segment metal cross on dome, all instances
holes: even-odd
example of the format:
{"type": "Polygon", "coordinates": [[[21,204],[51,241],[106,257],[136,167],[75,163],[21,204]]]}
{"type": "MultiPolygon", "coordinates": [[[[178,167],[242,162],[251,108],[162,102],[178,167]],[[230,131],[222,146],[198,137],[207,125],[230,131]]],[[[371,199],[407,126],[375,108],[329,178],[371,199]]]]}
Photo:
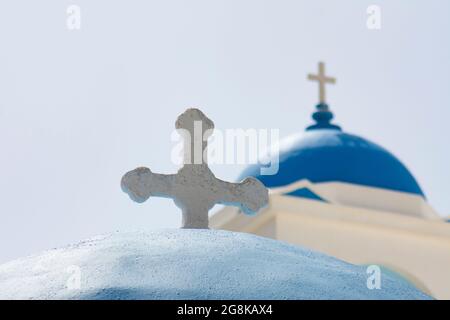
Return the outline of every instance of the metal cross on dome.
{"type": "Polygon", "coordinates": [[[322,105],[326,105],[326,91],[325,86],[328,82],[330,84],[334,84],[336,83],[336,79],[331,77],[327,77],[325,74],[325,65],[323,62],[319,62],[319,71],[317,75],[311,74],[308,75],[308,79],[312,81],[318,81],[319,85],[319,103],[322,105]]]}
{"type": "Polygon", "coordinates": [[[184,139],[184,166],[175,174],[157,174],[144,167],[140,167],[125,174],[121,181],[122,190],[128,194],[132,200],[141,203],[145,201],[151,196],[171,198],[182,211],[182,228],[208,228],[208,211],[216,204],[221,204],[237,206],[246,214],[252,214],[268,204],[268,191],[260,181],[252,177],[247,178],[239,183],[229,183],[216,178],[209,168],[206,159],[207,137],[211,135],[215,124],[198,109],[188,109],[178,117],[175,127],[184,139]]]}

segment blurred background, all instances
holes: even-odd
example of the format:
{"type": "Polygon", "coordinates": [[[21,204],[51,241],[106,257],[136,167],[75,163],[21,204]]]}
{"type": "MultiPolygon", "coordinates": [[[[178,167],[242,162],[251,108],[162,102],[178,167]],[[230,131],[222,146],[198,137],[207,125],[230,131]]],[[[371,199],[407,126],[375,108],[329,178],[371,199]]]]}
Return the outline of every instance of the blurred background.
{"type": "MultiPolygon", "coordinates": [[[[306,80],[307,73],[317,73],[317,61],[327,62],[327,74],[337,78],[337,85],[327,87],[328,102],[339,124],[348,132],[354,132],[384,146],[406,164],[421,185],[431,205],[444,217],[450,214],[449,180],[450,95],[448,86],[450,71],[450,2],[443,0],[419,1],[353,1],[248,0],[90,1],[15,0],[0,4],[0,263],[5,261],[107,232],[179,227],[181,219],[180,212],[169,199],[152,198],[143,204],[135,204],[120,190],[120,179],[124,173],[138,166],[147,166],[155,172],[174,173],[178,167],[170,161],[174,143],[170,138],[177,115],[189,107],[200,107],[215,123],[217,128],[279,128],[281,137],[301,131],[312,122],[310,116],[317,102],[317,84],[306,80]],[[381,30],[367,28],[367,7],[376,4],[381,10],[381,30]],[[73,4],[80,9],[80,29],[71,30],[66,24],[72,15],[66,11],[73,4]]],[[[212,165],[216,177],[234,181],[244,167],[239,165],[212,165]]]]}

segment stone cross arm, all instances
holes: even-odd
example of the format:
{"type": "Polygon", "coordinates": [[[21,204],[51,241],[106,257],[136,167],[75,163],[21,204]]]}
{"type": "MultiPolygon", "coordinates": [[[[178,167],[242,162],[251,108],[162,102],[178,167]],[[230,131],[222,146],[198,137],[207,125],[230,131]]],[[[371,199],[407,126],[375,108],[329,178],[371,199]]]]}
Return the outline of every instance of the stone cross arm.
{"type": "Polygon", "coordinates": [[[268,201],[268,191],[262,183],[257,178],[249,177],[238,183],[233,183],[227,182],[217,179],[216,183],[222,192],[217,200],[217,203],[239,207],[242,212],[249,215],[255,214],[258,210],[267,205],[268,201]]]}
{"type": "Polygon", "coordinates": [[[226,182],[216,178],[207,166],[195,165],[189,165],[180,169],[176,175],[153,174],[148,168],[141,167],[126,173],[122,179],[121,184],[122,190],[128,194],[132,200],[141,203],[145,201],[151,196],[171,198],[182,211],[183,218],[182,228],[208,228],[208,211],[216,204],[232,205],[238,207],[246,214],[253,214],[268,204],[268,191],[260,181],[253,177],[247,178],[239,183],[234,183],[226,182]]]}
{"type": "Polygon", "coordinates": [[[151,170],[145,167],[139,167],[125,174],[121,181],[121,187],[123,191],[129,195],[132,200],[139,203],[143,203],[151,196],[166,197],[170,197],[171,191],[173,189],[175,181],[175,175],[158,174],[151,172],[151,170]]]}

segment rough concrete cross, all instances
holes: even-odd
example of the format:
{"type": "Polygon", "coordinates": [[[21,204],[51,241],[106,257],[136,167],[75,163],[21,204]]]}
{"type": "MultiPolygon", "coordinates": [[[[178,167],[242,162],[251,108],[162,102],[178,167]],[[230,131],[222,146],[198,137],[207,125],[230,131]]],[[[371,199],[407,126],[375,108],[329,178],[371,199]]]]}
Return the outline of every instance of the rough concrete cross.
{"type": "Polygon", "coordinates": [[[208,228],[208,211],[216,204],[221,204],[237,206],[246,214],[252,214],[268,204],[268,191],[260,181],[253,177],[247,178],[240,183],[229,183],[216,178],[209,168],[206,159],[207,137],[211,135],[215,124],[198,109],[188,109],[177,118],[176,127],[183,138],[184,146],[184,164],[177,174],[158,174],[151,172],[149,168],[141,167],[127,173],[123,177],[121,183],[122,190],[128,194],[132,200],[140,203],[145,201],[151,196],[171,198],[182,211],[182,228],[208,228]]]}

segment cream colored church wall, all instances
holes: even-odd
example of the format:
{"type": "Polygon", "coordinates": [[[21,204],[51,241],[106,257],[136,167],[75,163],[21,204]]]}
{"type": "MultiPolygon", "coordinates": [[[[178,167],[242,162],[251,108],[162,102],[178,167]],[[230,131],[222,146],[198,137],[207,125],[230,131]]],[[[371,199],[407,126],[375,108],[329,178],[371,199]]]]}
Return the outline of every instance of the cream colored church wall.
{"type": "Polygon", "coordinates": [[[440,222],[425,221],[417,218],[395,216],[391,213],[375,212],[367,212],[363,209],[355,209],[351,210],[329,205],[328,211],[325,215],[322,207],[318,213],[318,207],[327,205],[303,199],[302,209],[296,212],[284,211],[277,211],[276,226],[277,239],[313,249],[355,264],[375,264],[387,267],[403,275],[423,290],[440,299],[450,299],[450,226],[440,222]],[[353,217],[354,213],[360,215],[357,220],[353,217]]]}
{"type": "Polygon", "coordinates": [[[412,216],[418,216],[433,219],[440,220],[440,217],[426,201],[423,197],[414,194],[365,186],[358,185],[342,182],[334,182],[312,183],[305,179],[279,188],[271,189],[272,195],[283,195],[301,188],[307,188],[320,197],[329,203],[351,207],[366,208],[383,212],[396,213],[412,216]]]}
{"type": "Polygon", "coordinates": [[[210,227],[252,233],[300,245],[338,258],[351,263],[362,265],[375,264],[383,266],[399,273],[424,291],[439,299],[450,299],[450,224],[439,221],[382,211],[346,206],[282,195],[271,195],[269,207],[258,215],[253,217],[246,216],[233,209],[226,209],[213,216],[210,227]]]}
{"type": "Polygon", "coordinates": [[[316,219],[306,219],[299,223],[297,218],[293,218],[288,215],[280,215],[277,220],[277,231],[279,240],[301,245],[339,258],[354,264],[376,264],[385,266],[398,272],[413,281],[416,285],[429,292],[434,296],[440,298],[450,298],[450,288],[449,273],[450,257],[448,253],[450,249],[450,243],[443,243],[438,239],[423,239],[391,230],[381,230],[352,225],[345,222],[326,222],[316,219]]]}

